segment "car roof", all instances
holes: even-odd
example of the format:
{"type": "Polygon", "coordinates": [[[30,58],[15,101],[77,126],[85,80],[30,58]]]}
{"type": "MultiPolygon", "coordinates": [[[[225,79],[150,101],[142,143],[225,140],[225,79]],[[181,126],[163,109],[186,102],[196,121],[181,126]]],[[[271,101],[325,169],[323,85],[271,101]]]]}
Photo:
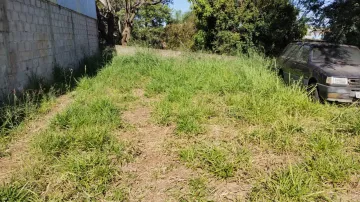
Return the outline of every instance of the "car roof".
{"type": "Polygon", "coordinates": [[[357,46],[353,46],[344,44],[330,43],[325,41],[317,40],[313,40],[307,41],[309,40],[306,40],[302,41],[296,41],[290,44],[305,45],[307,45],[313,47],[335,47],[333,46],[339,47],[343,47],[358,48],[357,46]]]}

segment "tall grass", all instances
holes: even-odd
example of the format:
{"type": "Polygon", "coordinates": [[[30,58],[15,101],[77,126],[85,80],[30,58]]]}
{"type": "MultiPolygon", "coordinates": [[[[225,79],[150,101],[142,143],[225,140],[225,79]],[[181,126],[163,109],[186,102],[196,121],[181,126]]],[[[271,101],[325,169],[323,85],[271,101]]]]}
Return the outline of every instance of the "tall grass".
{"type": "MultiPolygon", "coordinates": [[[[28,181],[32,191],[43,199],[54,200],[117,200],[109,196],[118,196],[118,200],[126,200],[126,193],[121,190],[111,194],[112,186],[118,179],[121,183],[121,170],[119,165],[131,161],[135,156],[132,146],[119,141],[113,136],[113,132],[124,126],[119,116],[134,99],[125,99],[132,96],[132,90],[139,88],[145,89],[145,96],[158,98],[152,103],[154,120],[158,125],[175,125],[174,140],[178,142],[171,151],[177,152],[179,159],[190,168],[197,168],[219,179],[244,178],[253,183],[253,188],[247,199],[254,201],[304,201],[331,200],[338,190],[345,189],[359,173],[359,139],[360,119],[359,109],[353,106],[344,107],[335,105],[314,103],[309,100],[306,90],[297,85],[286,86],[271,68],[272,62],[256,55],[227,58],[190,55],[178,58],[160,58],[148,53],[139,53],[134,56],[117,57],[94,78],[86,77],[80,80],[76,89],[75,102],[64,112],[55,117],[47,131],[37,135],[33,145],[34,163],[17,181],[23,184],[28,181]],[[255,165],[252,159],[267,153],[299,158],[296,162],[290,160],[275,168],[273,172],[265,172],[261,165],[255,165]],[[211,127],[219,128],[215,133],[211,127]]],[[[189,195],[203,199],[209,193],[205,191],[203,179],[190,182],[190,187],[199,187],[202,191],[194,191],[189,195]]]]}
{"type": "Polygon", "coordinates": [[[179,151],[180,158],[188,165],[206,170],[218,177],[223,178],[233,177],[238,169],[248,172],[252,166],[249,159],[258,150],[275,152],[280,155],[297,156],[302,159],[298,165],[291,165],[286,169],[278,168],[280,172],[264,178],[265,182],[257,185],[250,196],[251,200],[277,199],[282,200],[301,200],[325,198],[348,184],[353,176],[357,176],[360,163],[358,156],[354,149],[359,147],[358,129],[359,109],[353,106],[339,106],[327,103],[323,105],[309,100],[306,90],[298,85],[286,86],[281,79],[277,77],[276,72],[271,71],[271,61],[255,55],[249,57],[208,59],[192,56],[179,59],[160,59],[154,56],[138,55],[136,61],[129,61],[135,67],[134,72],[147,78],[146,92],[149,97],[162,94],[163,99],[156,103],[154,117],[159,124],[170,125],[175,124],[178,137],[187,139],[187,146],[180,146],[179,151]],[[224,137],[213,137],[209,124],[234,127],[237,134],[230,135],[231,139],[224,137]],[[293,169],[295,173],[290,175],[286,174],[293,169]],[[283,192],[279,192],[279,187],[283,186],[283,192]],[[287,180],[290,184],[280,185],[287,180]],[[231,151],[223,148],[237,148],[231,151]],[[294,186],[295,191],[288,187],[294,186]],[[241,153],[247,150],[252,152],[241,153]],[[291,178],[297,176],[296,180],[291,178]]]}
{"type": "Polygon", "coordinates": [[[13,93],[8,99],[9,102],[6,102],[6,104],[0,104],[0,157],[8,155],[6,151],[8,144],[12,139],[17,130],[21,131],[21,127],[20,127],[25,119],[30,119],[34,118],[37,114],[46,112],[52,107],[56,97],[56,94],[53,88],[45,90],[41,86],[41,88],[33,90],[27,90],[26,92],[19,94],[13,93]]]}

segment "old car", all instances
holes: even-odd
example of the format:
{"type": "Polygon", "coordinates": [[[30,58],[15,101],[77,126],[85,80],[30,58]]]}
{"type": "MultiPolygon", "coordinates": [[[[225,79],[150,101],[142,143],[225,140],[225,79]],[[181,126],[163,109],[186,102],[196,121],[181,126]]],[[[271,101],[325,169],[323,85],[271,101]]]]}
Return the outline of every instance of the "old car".
{"type": "Polygon", "coordinates": [[[360,52],[359,48],[352,46],[322,42],[308,41],[302,41],[289,44],[278,59],[279,69],[279,74],[286,82],[297,81],[305,86],[309,89],[309,93],[314,100],[320,101],[324,100],[338,102],[353,102],[360,99],[360,52]]]}

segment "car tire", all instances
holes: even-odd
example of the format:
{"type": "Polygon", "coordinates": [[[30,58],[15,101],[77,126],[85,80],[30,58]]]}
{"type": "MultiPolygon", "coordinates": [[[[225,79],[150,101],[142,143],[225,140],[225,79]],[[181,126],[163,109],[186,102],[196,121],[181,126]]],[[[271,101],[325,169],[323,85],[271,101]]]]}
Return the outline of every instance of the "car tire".
{"type": "Polygon", "coordinates": [[[284,80],[284,75],[282,70],[280,69],[278,72],[278,76],[282,79],[284,80]]]}
{"type": "Polygon", "coordinates": [[[311,83],[310,86],[309,84],[307,89],[309,94],[310,99],[314,102],[318,102],[322,103],[323,102],[319,94],[318,87],[317,89],[317,84],[315,83],[311,83]]]}

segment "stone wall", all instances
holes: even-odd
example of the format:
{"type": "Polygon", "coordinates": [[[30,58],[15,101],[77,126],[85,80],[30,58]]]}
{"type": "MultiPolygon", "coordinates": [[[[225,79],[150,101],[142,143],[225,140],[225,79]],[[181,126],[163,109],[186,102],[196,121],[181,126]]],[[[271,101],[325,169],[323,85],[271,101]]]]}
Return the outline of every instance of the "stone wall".
{"type": "Polygon", "coordinates": [[[2,94],[8,94],[14,90],[21,91],[26,87],[30,77],[34,75],[50,80],[52,79],[52,70],[55,65],[66,68],[75,68],[84,57],[93,55],[98,51],[97,20],[44,0],[0,0],[0,90],[2,94]]]}

